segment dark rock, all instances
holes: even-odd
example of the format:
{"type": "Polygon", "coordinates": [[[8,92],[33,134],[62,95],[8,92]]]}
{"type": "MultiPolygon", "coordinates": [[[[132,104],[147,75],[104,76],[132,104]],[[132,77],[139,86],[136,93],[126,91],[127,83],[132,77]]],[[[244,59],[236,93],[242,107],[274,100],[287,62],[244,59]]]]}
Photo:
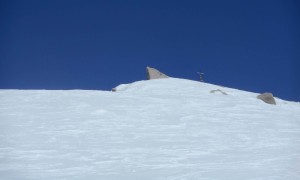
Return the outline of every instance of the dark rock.
{"type": "Polygon", "coordinates": [[[260,99],[266,103],[271,104],[277,105],[276,104],[275,98],[274,98],[272,93],[264,93],[259,95],[258,94],[257,98],[260,99]]]}
{"type": "Polygon", "coordinates": [[[155,79],[168,78],[168,76],[162,73],[156,69],[150,67],[146,67],[147,74],[147,78],[148,80],[155,79]]]}
{"type": "Polygon", "coordinates": [[[221,93],[224,95],[229,95],[227,93],[219,89],[215,89],[217,90],[211,90],[210,93],[220,92],[221,93]]]}

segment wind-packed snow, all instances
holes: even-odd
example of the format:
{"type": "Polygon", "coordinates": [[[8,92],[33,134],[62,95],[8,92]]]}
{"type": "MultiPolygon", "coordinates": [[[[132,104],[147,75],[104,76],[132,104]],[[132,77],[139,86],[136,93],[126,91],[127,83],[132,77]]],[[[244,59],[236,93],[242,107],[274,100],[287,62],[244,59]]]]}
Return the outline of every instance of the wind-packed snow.
{"type": "Polygon", "coordinates": [[[62,91],[38,90],[0,90],[0,179],[11,180],[56,180],[60,179],[75,180],[93,179],[98,180],[145,180],[149,179],[172,180],[285,180],[300,180],[300,103],[290,102],[276,98],[277,105],[269,105],[256,98],[257,94],[194,81],[172,78],[162,79],[136,82],[131,84],[117,86],[117,92],[77,90],[62,91]],[[213,94],[209,91],[219,89],[229,95],[224,95],[217,91],[213,94]]]}

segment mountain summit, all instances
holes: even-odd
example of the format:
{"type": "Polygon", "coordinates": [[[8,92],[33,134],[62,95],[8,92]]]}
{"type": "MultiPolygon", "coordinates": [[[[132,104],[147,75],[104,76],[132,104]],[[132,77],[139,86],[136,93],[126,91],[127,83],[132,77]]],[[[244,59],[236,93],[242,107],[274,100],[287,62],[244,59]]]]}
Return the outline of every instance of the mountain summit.
{"type": "Polygon", "coordinates": [[[116,92],[102,91],[72,90],[67,91],[33,90],[0,90],[0,175],[1,179],[68,179],[72,180],[87,179],[103,179],[107,180],[128,179],[156,179],[165,180],[186,179],[227,180],[278,179],[293,180],[300,179],[300,130],[300,103],[286,101],[276,98],[276,105],[269,105],[256,98],[259,94],[189,80],[170,78],[125,83],[116,87],[116,92]]]}

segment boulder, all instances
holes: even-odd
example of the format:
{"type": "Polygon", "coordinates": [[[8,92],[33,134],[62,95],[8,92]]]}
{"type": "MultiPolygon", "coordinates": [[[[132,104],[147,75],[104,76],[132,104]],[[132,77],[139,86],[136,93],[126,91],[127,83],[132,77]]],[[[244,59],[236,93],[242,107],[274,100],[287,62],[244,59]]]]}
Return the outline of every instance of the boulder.
{"type": "Polygon", "coordinates": [[[271,104],[277,105],[276,104],[275,98],[274,98],[272,93],[264,93],[259,95],[258,94],[257,98],[260,99],[266,103],[271,104]]]}
{"type": "Polygon", "coordinates": [[[146,67],[147,77],[148,80],[155,79],[168,78],[168,76],[162,73],[156,69],[150,67],[146,67]]]}

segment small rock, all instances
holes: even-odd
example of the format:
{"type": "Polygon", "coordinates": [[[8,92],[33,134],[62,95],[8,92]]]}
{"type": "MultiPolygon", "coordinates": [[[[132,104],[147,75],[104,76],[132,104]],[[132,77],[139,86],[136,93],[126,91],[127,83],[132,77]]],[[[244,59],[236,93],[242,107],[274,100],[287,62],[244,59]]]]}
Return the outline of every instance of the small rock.
{"type": "Polygon", "coordinates": [[[257,98],[260,99],[266,103],[271,104],[277,105],[276,104],[275,98],[274,98],[272,93],[264,93],[259,95],[258,94],[257,98]]]}
{"type": "Polygon", "coordinates": [[[222,91],[223,90],[217,89],[215,90],[211,90],[210,93],[220,92],[221,93],[224,95],[229,95],[227,93],[222,91]]]}

